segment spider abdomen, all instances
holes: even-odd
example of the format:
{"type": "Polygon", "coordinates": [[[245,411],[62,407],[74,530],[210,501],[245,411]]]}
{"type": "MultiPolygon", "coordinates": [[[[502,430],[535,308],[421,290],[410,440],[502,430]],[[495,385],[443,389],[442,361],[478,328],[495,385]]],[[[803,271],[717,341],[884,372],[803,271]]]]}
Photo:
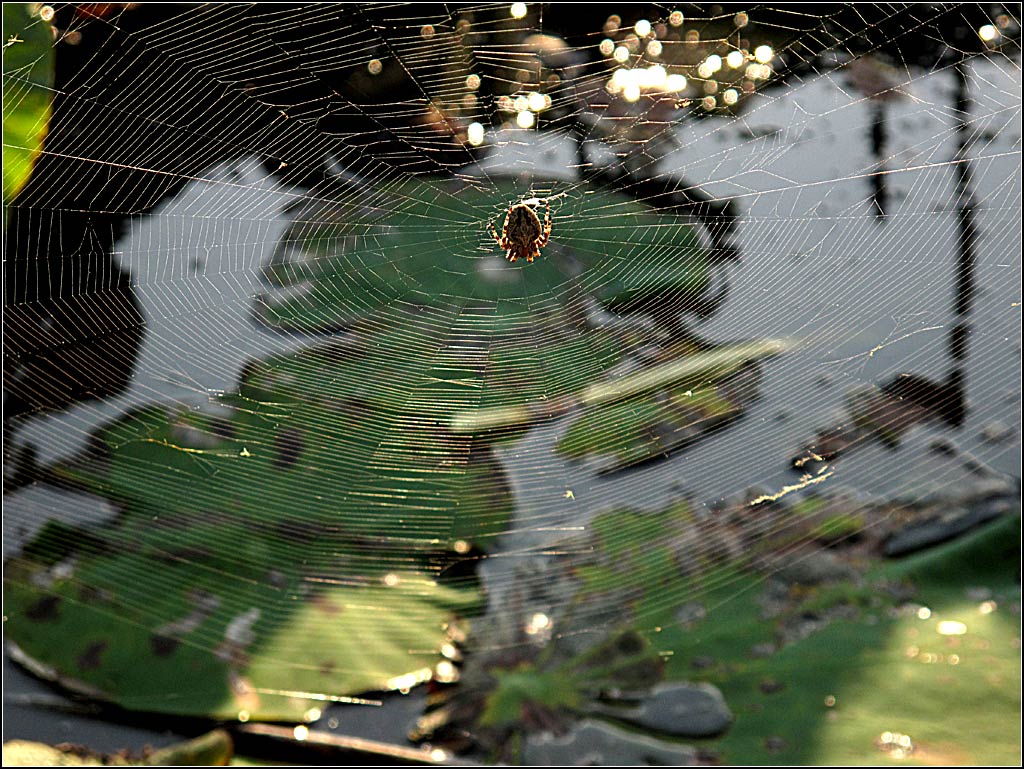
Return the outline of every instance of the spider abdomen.
{"type": "Polygon", "coordinates": [[[507,237],[512,243],[525,246],[534,244],[540,237],[542,233],[542,226],[539,218],[532,208],[524,204],[520,204],[511,208],[508,214],[507,237]]]}
{"type": "Polygon", "coordinates": [[[502,249],[506,250],[506,257],[510,262],[522,257],[531,262],[540,255],[540,249],[547,244],[552,226],[551,221],[550,208],[545,201],[545,216],[543,224],[533,209],[524,202],[511,206],[506,215],[501,237],[493,230],[493,224],[488,224],[489,232],[502,249]]]}

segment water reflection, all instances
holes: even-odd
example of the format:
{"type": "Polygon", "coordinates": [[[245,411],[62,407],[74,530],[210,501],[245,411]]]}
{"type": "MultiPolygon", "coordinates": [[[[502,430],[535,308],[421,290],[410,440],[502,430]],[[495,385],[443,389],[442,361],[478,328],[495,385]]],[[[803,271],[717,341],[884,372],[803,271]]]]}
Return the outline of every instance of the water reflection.
{"type": "MultiPolygon", "coordinates": [[[[277,184],[256,165],[219,167],[205,181],[193,185],[153,215],[137,222],[119,248],[113,270],[126,276],[127,291],[138,308],[139,325],[130,327],[139,334],[139,349],[116,347],[118,354],[99,365],[89,354],[89,345],[63,348],[91,370],[116,372],[124,392],[102,400],[23,420],[13,413],[7,423],[15,445],[32,446],[41,464],[72,455],[86,446],[91,430],[129,410],[158,401],[190,406],[205,404],[213,394],[233,388],[246,362],[278,352],[300,349],[310,339],[284,337],[255,326],[251,321],[253,292],[238,292],[239,281],[252,287],[288,223],[279,214],[295,194],[277,184]],[[216,205],[224,216],[195,227],[197,212],[216,205]],[[153,260],[152,243],[187,244],[167,251],[163,259],[153,260]],[[243,182],[248,194],[240,195],[239,184],[243,182]],[[147,340],[140,344],[143,328],[147,340]],[[119,353],[133,352],[127,359],[119,353]]],[[[109,258],[99,251],[95,258],[109,258]]],[[[113,314],[115,322],[124,315],[113,314]]]]}
{"type": "MultiPolygon", "coordinates": [[[[881,440],[891,446],[897,446],[902,435],[919,422],[930,419],[940,419],[955,428],[963,425],[967,411],[966,370],[968,355],[969,318],[975,295],[978,230],[975,220],[976,199],[972,187],[972,165],[970,154],[974,140],[971,125],[968,64],[959,60],[951,67],[955,86],[952,113],[955,117],[956,147],[951,166],[955,181],[955,210],[958,227],[956,262],[953,283],[953,320],[949,327],[947,347],[950,367],[945,380],[936,380],[910,373],[900,373],[879,387],[879,397],[849,404],[848,409],[853,425],[839,425],[819,432],[817,440],[809,445],[806,453],[793,458],[794,467],[800,470],[812,462],[832,461],[855,445],[867,440],[881,440]]],[[[872,139],[877,161],[881,156],[880,147],[884,141],[884,113],[881,100],[876,97],[873,102],[874,129],[872,139]]],[[[873,201],[884,217],[887,194],[882,178],[887,175],[883,170],[874,174],[873,201]]],[[[984,475],[992,472],[978,470],[984,475]]]]}

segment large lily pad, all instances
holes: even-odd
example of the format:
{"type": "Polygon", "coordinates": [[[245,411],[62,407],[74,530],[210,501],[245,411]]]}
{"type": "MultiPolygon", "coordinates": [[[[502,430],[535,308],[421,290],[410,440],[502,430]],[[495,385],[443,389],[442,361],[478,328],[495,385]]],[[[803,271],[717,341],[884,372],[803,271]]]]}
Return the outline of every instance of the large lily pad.
{"type": "MultiPolygon", "coordinates": [[[[507,177],[480,182],[411,178],[371,187],[343,184],[308,203],[299,211],[264,274],[269,289],[257,300],[257,316],[276,330],[327,333],[343,329],[367,343],[351,365],[361,393],[391,412],[405,395],[394,390],[404,384],[416,387],[416,406],[462,434],[520,427],[579,393],[657,335],[647,328],[619,324],[601,307],[657,309],[655,320],[670,325],[709,284],[707,252],[701,247],[692,227],[681,217],[656,212],[621,194],[580,184],[545,197],[507,177]],[[541,213],[545,199],[554,213],[553,237],[537,262],[508,263],[488,232],[489,222],[499,228],[509,205],[525,199],[541,213]],[[397,377],[372,393],[367,384],[383,366],[395,366],[403,358],[397,377]],[[528,419],[505,419],[501,410],[529,406],[528,419]],[[497,414],[497,421],[472,417],[497,414]]],[[[661,361],[681,358],[693,350],[669,350],[661,361]]]]}
{"type": "Polygon", "coordinates": [[[507,523],[511,500],[495,460],[468,437],[445,440],[431,417],[409,418],[415,407],[383,409],[378,390],[390,383],[397,404],[418,400],[416,389],[397,373],[370,379],[349,363],[359,357],[327,346],[251,366],[239,389],[204,411],[174,411],[156,406],[130,414],[97,434],[91,456],[52,471],[66,482],[116,501],[122,510],[116,525],[85,531],[51,524],[6,570],[7,636],[46,674],[80,690],[134,709],[227,717],[283,719],[301,717],[320,701],[311,695],[341,696],[377,689],[406,688],[429,677],[455,618],[474,609],[479,598],[474,581],[444,579],[441,573],[475,547],[486,548],[507,523]]]}
{"type": "MultiPolygon", "coordinates": [[[[694,661],[701,663],[697,675],[720,686],[734,711],[744,714],[724,738],[712,745],[723,763],[793,765],[914,763],[1013,764],[1020,753],[1020,588],[1014,575],[1020,559],[1020,518],[1013,515],[974,534],[895,564],[882,564],[869,570],[864,584],[829,588],[834,619],[809,636],[796,639],[766,657],[751,654],[772,624],[763,619],[759,584],[738,583],[703,597],[714,610],[699,629],[669,628],[662,634],[675,651],[668,670],[669,678],[694,676],[694,661]],[[943,634],[948,623],[962,623],[963,636],[943,634]],[[971,596],[992,594],[989,602],[971,596]]],[[[811,591],[775,622],[806,621],[806,615],[827,616],[820,594],[811,591]]]]}
{"type": "MultiPolygon", "coordinates": [[[[414,178],[370,190],[345,190],[342,202],[331,201],[328,215],[320,204],[300,212],[265,274],[271,287],[288,290],[264,297],[263,321],[277,329],[310,331],[348,326],[382,308],[437,308],[458,313],[474,339],[492,339],[496,333],[527,334],[533,339],[550,339],[561,327],[576,324],[588,297],[610,305],[633,304],[649,294],[677,296],[680,306],[703,290],[708,281],[707,259],[692,228],[679,217],[658,213],[620,194],[579,185],[551,198],[554,226],[550,242],[537,261],[508,263],[486,229],[489,222],[500,230],[508,206],[525,199],[537,203],[534,193],[509,179],[488,180],[487,186],[475,186],[456,180],[429,180],[414,178]]],[[[551,368],[565,372],[564,360],[548,361],[551,368]]]]}
{"type": "Polygon", "coordinates": [[[3,40],[3,199],[5,206],[11,202],[27,181],[46,135],[51,110],[54,69],[53,27],[31,12],[31,3],[3,3],[3,40]]]}
{"type": "Polygon", "coordinates": [[[284,571],[239,585],[210,563],[169,567],[139,556],[93,560],[55,570],[23,562],[11,565],[6,601],[10,613],[8,633],[37,671],[78,692],[110,701],[129,709],[222,718],[292,720],[318,717],[323,700],[344,699],[345,693],[407,688],[430,679],[454,612],[472,609],[477,596],[471,589],[439,585],[429,574],[395,571],[364,584],[308,586],[284,571]]]}

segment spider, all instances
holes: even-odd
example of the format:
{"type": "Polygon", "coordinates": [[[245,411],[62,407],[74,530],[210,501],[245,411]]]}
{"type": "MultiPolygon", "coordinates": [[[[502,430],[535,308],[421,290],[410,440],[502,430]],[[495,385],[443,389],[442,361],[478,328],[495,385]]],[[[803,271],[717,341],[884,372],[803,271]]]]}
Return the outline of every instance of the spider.
{"type": "Polygon", "coordinates": [[[521,257],[526,258],[527,262],[531,262],[540,255],[540,251],[548,242],[552,228],[550,205],[545,201],[545,215],[543,225],[534,210],[525,203],[519,203],[510,207],[506,215],[500,239],[492,223],[488,223],[488,230],[501,249],[506,250],[506,257],[511,263],[521,257]]]}

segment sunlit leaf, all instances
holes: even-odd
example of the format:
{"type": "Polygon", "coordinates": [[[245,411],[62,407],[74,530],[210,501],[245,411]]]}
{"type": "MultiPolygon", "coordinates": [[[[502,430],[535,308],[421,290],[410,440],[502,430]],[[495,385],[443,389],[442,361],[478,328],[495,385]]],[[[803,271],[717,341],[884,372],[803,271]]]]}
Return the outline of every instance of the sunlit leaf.
{"type": "Polygon", "coordinates": [[[487,549],[506,527],[512,500],[499,469],[487,450],[472,451],[469,437],[438,444],[431,422],[396,433],[392,422],[404,416],[356,399],[362,381],[347,359],[316,348],[299,355],[273,359],[250,368],[239,391],[203,413],[151,407],[129,414],[97,435],[93,454],[54,471],[66,482],[118,502],[123,513],[113,525],[86,531],[51,523],[5,571],[6,633],[39,671],[71,688],[137,710],[258,719],[300,719],[328,697],[382,689],[404,689],[430,678],[452,621],[480,607],[475,581],[441,575],[474,547],[487,549]],[[426,440],[434,452],[411,450],[426,440]]]}
{"type": "Polygon", "coordinates": [[[27,181],[45,138],[50,117],[54,71],[54,40],[52,26],[31,12],[31,3],[3,3],[3,24],[5,39],[3,45],[3,198],[5,206],[12,201],[27,181]]]}
{"type": "Polygon", "coordinates": [[[104,754],[92,751],[82,746],[63,743],[55,746],[24,740],[12,740],[3,744],[3,766],[225,766],[232,760],[233,746],[230,735],[222,729],[217,729],[194,739],[155,750],[147,751],[135,756],[126,753],[104,754]]]}

